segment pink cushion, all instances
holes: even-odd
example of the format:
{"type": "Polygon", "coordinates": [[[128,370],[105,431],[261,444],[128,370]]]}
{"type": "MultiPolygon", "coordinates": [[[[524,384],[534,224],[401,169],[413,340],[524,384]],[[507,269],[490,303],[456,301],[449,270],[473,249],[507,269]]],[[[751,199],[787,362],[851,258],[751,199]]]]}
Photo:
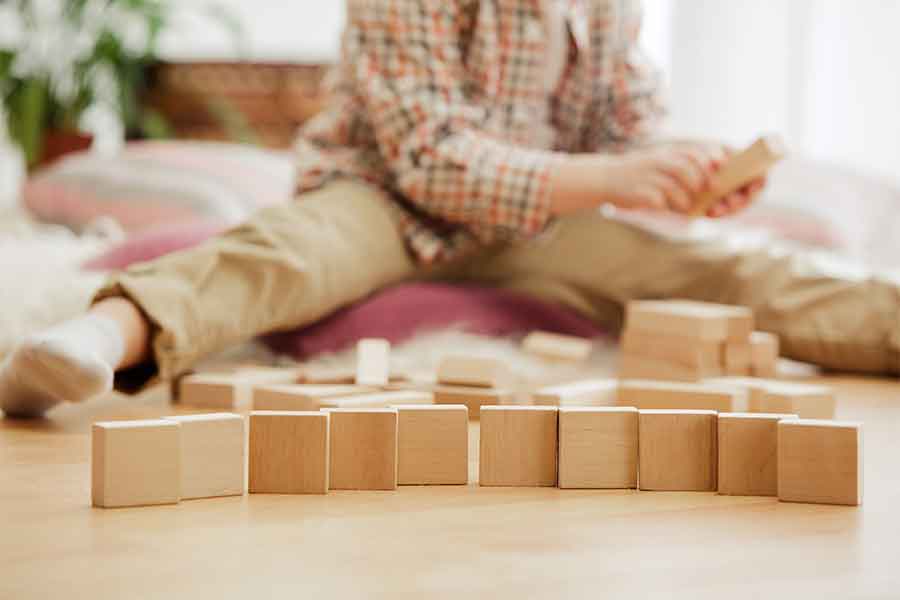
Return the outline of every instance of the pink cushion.
{"type": "Polygon", "coordinates": [[[117,245],[98,256],[84,263],[83,268],[90,270],[121,270],[135,263],[148,261],[172,252],[194,246],[223,231],[227,226],[217,220],[193,220],[185,223],[158,227],[134,234],[125,241],[117,245]]]}

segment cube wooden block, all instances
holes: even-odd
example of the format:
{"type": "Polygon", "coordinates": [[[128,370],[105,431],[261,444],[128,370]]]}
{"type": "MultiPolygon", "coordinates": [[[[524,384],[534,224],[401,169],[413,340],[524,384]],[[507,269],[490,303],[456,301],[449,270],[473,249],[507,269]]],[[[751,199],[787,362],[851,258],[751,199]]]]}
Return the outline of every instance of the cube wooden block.
{"type": "Polygon", "coordinates": [[[105,508],[179,503],[181,484],[181,447],[180,424],[174,421],[160,420],[97,422],[92,428],[92,502],[94,506],[105,508]]]}
{"type": "Polygon", "coordinates": [[[639,414],[639,485],[641,490],[674,491],[717,491],[717,415],[715,411],[705,410],[641,410],[639,414]]]}
{"type": "Polygon", "coordinates": [[[862,503],[863,489],[863,457],[862,424],[857,422],[800,419],[796,420],[783,420],[778,423],[778,496],[781,501],[849,505],[858,505],[862,503]]]}
{"type": "Polygon", "coordinates": [[[782,382],[766,380],[756,393],[751,394],[749,404],[749,412],[783,413],[796,414],[805,419],[828,419],[834,416],[836,405],[836,399],[832,388],[822,385],[782,382]]]}
{"type": "Polygon", "coordinates": [[[357,365],[355,377],[355,382],[359,385],[369,385],[373,386],[386,385],[390,377],[390,343],[383,339],[361,339],[357,344],[357,365]]]}
{"type": "Polygon", "coordinates": [[[593,346],[592,340],[584,338],[540,331],[529,333],[523,340],[522,347],[525,352],[553,360],[570,361],[577,362],[586,360],[591,353],[593,346]]]}
{"type": "Polygon", "coordinates": [[[650,336],[654,334],[685,337],[709,341],[724,341],[728,339],[747,339],[752,329],[752,312],[745,308],[680,300],[678,301],[632,301],[627,304],[626,326],[627,330],[647,332],[650,336]]]}
{"type": "Polygon", "coordinates": [[[481,408],[487,406],[509,404],[513,401],[513,394],[508,390],[479,387],[455,386],[437,386],[433,390],[435,404],[461,404],[467,407],[470,419],[476,420],[480,418],[481,408]]]}
{"type": "Polygon", "coordinates": [[[636,408],[620,407],[561,407],[559,411],[559,488],[636,488],[638,472],[638,412],[636,408]]]}
{"type": "Polygon", "coordinates": [[[180,380],[179,402],[186,405],[207,408],[235,410],[249,408],[252,402],[253,388],[260,385],[294,383],[300,375],[298,371],[291,369],[245,369],[230,373],[198,373],[186,376],[180,380]]]}
{"type": "Polygon", "coordinates": [[[690,337],[667,335],[629,328],[624,331],[621,337],[621,348],[623,353],[633,357],[641,357],[658,361],[664,361],[687,368],[693,368],[705,373],[719,373],[722,369],[722,342],[717,340],[712,341],[695,339],[690,337]]]}
{"type": "Polygon", "coordinates": [[[718,386],[702,384],[641,380],[621,380],[619,386],[617,402],[619,406],[629,406],[641,409],[682,409],[711,410],[721,412],[734,412],[745,405],[746,392],[735,387],[718,386]]]}
{"type": "Polygon", "coordinates": [[[181,425],[181,499],[188,499],[243,495],[245,488],[247,454],[245,450],[246,444],[245,419],[240,415],[229,413],[206,414],[164,417],[181,425]]]}
{"type": "Polygon", "coordinates": [[[756,377],[775,377],[777,370],[777,366],[780,350],[779,338],[774,334],[758,331],[751,333],[750,341],[751,349],[751,374],[756,377]]]}
{"type": "Polygon", "coordinates": [[[619,379],[638,379],[667,381],[696,382],[709,378],[721,376],[723,371],[720,365],[704,367],[689,366],[669,360],[649,358],[625,353],[620,357],[619,374],[619,379]]]}
{"type": "Polygon", "coordinates": [[[533,406],[483,406],[481,413],[479,471],[479,482],[481,486],[555,486],[557,481],[558,411],[557,407],[533,406]]]}
{"type": "Polygon", "coordinates": [[[495,388],[507,387],[512,378],[506,364],[499,360],[490,358],[463,356],[447,356],[439,364],[437,376],[438,383],[446,385],[456,385],[495,388]]]}
{"type": "Polygon", "coordinates": [[[714,176],[708,189],[697,196],[691,214],[695,216],[702,216],[712,207],[714,203],[766,173],[772,167],[785,156],[785,149],[783,141],[777,136],[769,136],[759,138],[747,148],[730,157],[724,165],[714,176]]]}
{"type": "Polygon", "coordinates": [[[615,406],[617,402],[618,380],[614,379],[592,379],[540,388],[532,394],[533,404],[549,406],[615,406]]]}
{"type": "Polygon", "coordinates": [[[331,457],[330,484],[332,489],[367,490],[395,490],[398,483],[398,410],[393,408],[339,408],[325,410],[331,417],[331,440],[330,445],[331,457]]]}
{"type": "Polygon", "coordinates": [[[465,405],[403,405],[394,407],[398,412],[398,485],[427,485],[466,484],[468,480],[468,411],[465,405]]]}
{"type": "Polygon", "coordinates": [[[325,494],[329,488],[329,416],[326,412],[298,411],[255,411],[250,413],[249,438],[249,493],[288,494],[325,494]]]}
{"type": "Polygon", "coordinates": [[[797,415],[756,413],[720,413],[718,423],[718,493],[725,495],[766,496],[777,496],[777,428],[778,422],[783,419],[796,419],[797,415]]]}
{"type": "Polygon", "coordinates": [[[747,376],[751,374],[752,354],[752,349],[749,342],[725,342],[722,347],[722,362],[725,374],[731,376],[747,376]]]}
{"type": "Polygon", "coordinates": [[[253,391],[253,410],[286,411],[311,411],[321,409],[323,400],[339,397],[347,397],[360,394],[374,393],[378,391],[375,387],[340,384],[277,384],[258,386],[253,391]]]}

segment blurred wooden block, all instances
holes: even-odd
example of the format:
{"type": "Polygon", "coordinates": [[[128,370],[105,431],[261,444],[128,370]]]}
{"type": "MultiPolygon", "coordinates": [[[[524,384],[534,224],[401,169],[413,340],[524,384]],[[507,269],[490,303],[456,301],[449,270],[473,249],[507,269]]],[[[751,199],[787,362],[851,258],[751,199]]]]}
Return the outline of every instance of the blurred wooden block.
{"type": "Polygon", "coordinates": [[[798,415],[755,413],[720,413],[718,423],[718,493],[725,495],[764,496],[777,496],[778,487],[777,466],[777,440],[778,422],[783,419],[796,419],[798,415]]]}
{"type": "Polygon", "coordinates": [[[636,379],[670,381],[695,382],[710,378],[722,376],[722,368],[719,366],[699,368],[686,366],[670,361],[648,358],[625,353],[621,356],[618,371],[619,379],[636,379]]]}
{"type": "Polygon", "coordinates": [[[742,408],[745,403],[746,393],[741,389],[701,384],[640,380],[621,380],[619,386],[617,402],[619,406],[629,406],[641,409],[677,409],[710,410],[721,412],[735,412],[736,408],[742,408]]]}
{"type": "Polygon", "coordinates": [[[591,353],[594,345],[591,340],[583,338],[540,331],[535,331],[527,335],[522,342],[522,347],[525,352],[553,360],[578,362],[586,360],[591,353]]]}
{"type": "Polygon", "coordinates": [[[507,387],[512,378],[506,364],[497,359],[465,356],[447,356],[439,363],[437,378],[439,384],[495,388],[507,387]]]}
{"type": "Polygon", "coordinates": [[[329,487],[329,414],[324,412],[296,411],[255,411],[250,413],[249,438],[249,493],[286,494],[326,494],[329,487]]]}
{"type": "Polygon", "coordinates": [[[785,156],[785,145],[779,136],[773,135],[760,138],[744,150],[730,157],[714,176],[708,190],[699,194],[695,200],[693,209],[690,214],[694,216],[703,216],[718,201],[756,179],[762,176],[785,156]]]}
{"type": "Polygon", "coordinates": [[[402,391],[395,391],[350,395],[352,396],[322,398],[318,403],[321,409],[342,408],[385,408],[397,405],[434,405],[434,397],[432,392],[412,390],[404,390],[402,391]]]}
{"type": "MultiPolygon", "coordinates": [[[[632,301],[627,304],[626,329],[632,331],[641,331],[651,335],[677,336],[714,342],[721,342],[737,336],[740,332],[737,324],[745,321],[747,311],[740,308],[686,301],[632,301]],[[738,320],[738,314],[744,315],[738,320]]],[[[750,316],[752,323],[752,312],[750,316]]]]}
{"type": "Polygon", "coordinates": [[[479,471],[479,482],[481,486],[555,486],[557,481],[558,409],[554,407],[534,406],[483,406],[481,413],[479,471]]]}
{"type": "Polygon", "coordinates": [[[404,405],[395,407],[398,411],[398,485],[431,485],[466,484],[468,480],[468,411],[465,405],[404,405]]]}
{"type": "Polygon", "coordinates": [[[181,447],[180,424],[174,421],[160,419],[133,421],[97,422],[92,426],[92,502],[94,506],[105,508],[148,505],[171,504],[179,502],[181,485],[181,447]]]}
{"type": "Polygon", "coordinates": [[[639,484],[641,490],[674,491],[715,491],[717,487],[717,414],[710,410],[641,410],[639,414],[639,484]]]}
{"type": "Polygon", "coordinates": [[[797,419],[778,422],[778,496],[781,501],[849,505],[855,506],[862,504],[863,486],[863,461],[862,424],[857,422],[797,419]]]}
{"type": "Polygon", "coordinates": [[[749,376],[751,373],[752,349],[749,342],[729,342],[724,343],[722,347],[722,360],[725,374],[731,376],[749,376]]]}
{"type": "Polygon", "coordinates": [[[632,357],[638,357],[671,363],[685,368],[694,369],[703,373],[720,373],[722,369],[722,342],[718,341],[698,340],[690,337],[655,334],[644,330],[626,329],[621,338],[621,348],[623,353],[632,357]]]}
{"type": "Polygon", "coordinates": [[[561,407],[559,413],[559,488],[636,488],[638,472],[638,412],[636,408],[622,407],[561,407]]]}
{"type": "Polygon", "coordinates": [[[388,384],[390,376],[390,343],[383,339],[361,339],[357,344],[357,365],[355,379],[356,385],[368,385],[375,386],[388,384]]]}
{"type": "Polygon", "coordinates": [[[247,459],[245,421],[241,415],[230,413],[207,414],[164,417],[180,424],[181,432],[181,499],[188,499],[243,495],[245,490],[246,468],[247,459]]]}
{"type": "Polygon", "coordinates": [[[559,406],[615,406],[617,402],[618,380],[614,379],[591,379],[540,388],[533,393],[532,397],[534,405],[559,406]]]}
{"type": "Polygon", "coordinates": [[[452,386],[437,386],[433,390],[435,404],[461,404],[467,406],[469,418],[475,420],[480,419],[481,407],[513,403],[513,394],[509,390],[495,389],[480,387],[452,386]]]}
{"type": "Polygon", "coordinates": [[[766,380],[761,386],[758,392],[751,395],[749,403],[749,412],[780,413],[797,414],[804,419],[830,419],[835,415],[836,401],[832,388],[823,385],[807,384],[766,380]]]}
{"type": "Polygon", "coordinates": [[[276,384],[259,386],[253,390],[253,410],[284,411],[311,411],[320,409],[324,400],[337,397],[346,397],[361,394],[375,393],[379,390],[373,387],[339,384],[276,384]]]}
{"type": "MultiPolygon", "coordinates": [[[[340,367],[307,367],[301,370],[298,378],[297,383],[312,384],[346,384],[351,385],[356,383],[356,368],[340,367]]],[[[408,378],[405,373],[392,371],[389,375],[388,384],[393,383],[406,382],[408,378]]]]}
{"type": "Polygon", "coordinates": [[[679,299],[670,301],[685,307],[692,307],[713,314],[717,314],[726,320],[726,341],[737,342],[748,342],[755,326],[755,318],[752,309],[744,306],[679,299]]]}
{"type": "Polygon", "coordinates": [[[398,410],[393,408],[335,408],[325,410],[331,417],[330,436],[330,450],[331,454],[330,477],[330,489],[371,490],[394,490],[398,486],[398,410]]]}
{"type": "Polygon", "coordinates": [[[260,385],[293,383],[301,376],[296,369],[241,369],[232,373],[197,373],[183,377],[180,381],[179,402],[186,405],[206,408],[238,410],[248,408],[252,402],[253,388],[260,385]]]}
{"type": "Polygon", "coordinates": [[[780,350],[779,338],[774,334],[758,331],[754,331],[751,335],[750,339],[751,351],[751,374],[756,377],[776,377],[777,366],[780,350]]]}

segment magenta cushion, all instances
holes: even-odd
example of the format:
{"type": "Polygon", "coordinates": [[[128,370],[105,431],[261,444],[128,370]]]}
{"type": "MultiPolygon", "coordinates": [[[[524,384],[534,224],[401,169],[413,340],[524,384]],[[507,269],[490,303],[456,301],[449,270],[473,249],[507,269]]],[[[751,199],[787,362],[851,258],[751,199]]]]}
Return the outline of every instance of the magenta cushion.
{"type": "Polygon", "coordinates": [[[132,235],[126,240],[87,262],[82,266],[86,269],[103,271],[123,269],[134,263],[143,262],[186,248],[193,247],[224,230],[227,226],[218,220],[192,220],[185,223],[154,228],[132,235]]]}

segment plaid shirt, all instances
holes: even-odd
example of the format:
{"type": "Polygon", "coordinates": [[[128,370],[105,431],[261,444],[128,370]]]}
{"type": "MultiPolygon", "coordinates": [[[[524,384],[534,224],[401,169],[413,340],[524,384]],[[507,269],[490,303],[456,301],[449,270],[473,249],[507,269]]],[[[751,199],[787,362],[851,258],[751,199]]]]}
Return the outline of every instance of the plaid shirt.
{"type": "Polygon", "coordinates": [[[549,96],[545,88],[547,36],[543,0],[348,0],[348,20],[342,43],[342,59],[326,80],[330,106],[304,127],[296,144],[297,193],[313,189],[336,177],[358,177],[390,192],[399,215],[401,232],[414,255],[425,264],[450,259],[481,245],[530,237],[542,231],[550,219],[549,173],[567,153],[615,151],[643,136],[661,113],[657,78],[636,50],[640,16],[638,0],[571,0],[568,18],[570,33],[568,61],[555,92],[549,96]]]}

